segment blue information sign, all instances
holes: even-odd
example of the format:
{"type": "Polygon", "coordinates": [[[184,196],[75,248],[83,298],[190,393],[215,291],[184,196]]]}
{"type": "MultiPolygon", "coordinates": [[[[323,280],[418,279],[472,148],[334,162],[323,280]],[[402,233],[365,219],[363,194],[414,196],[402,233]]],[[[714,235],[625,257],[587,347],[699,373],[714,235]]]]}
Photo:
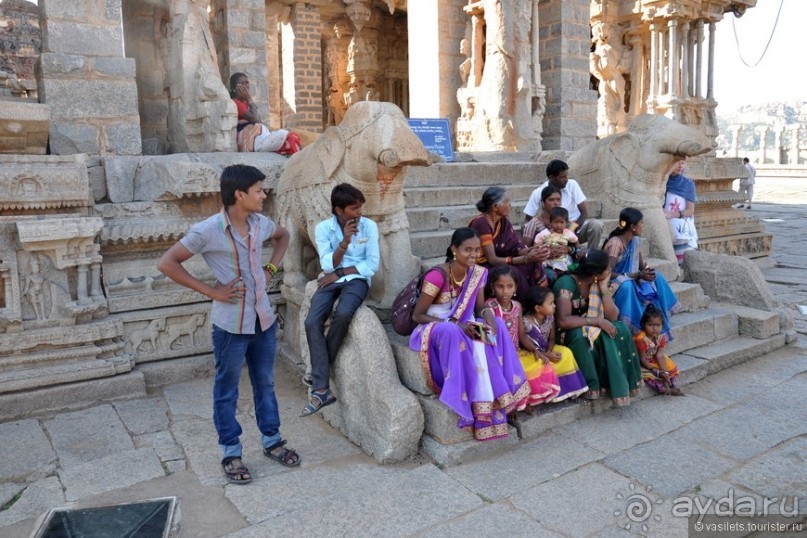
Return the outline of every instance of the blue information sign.
{"type": "Polygon", "coordinates": [[[448,162],[454,162],[454,156],[448,118],[443,118],[423,119],[419,118],[411,118],[408,120],[411,130],[420,138],[426,149],[442,157],[448,162]]]}

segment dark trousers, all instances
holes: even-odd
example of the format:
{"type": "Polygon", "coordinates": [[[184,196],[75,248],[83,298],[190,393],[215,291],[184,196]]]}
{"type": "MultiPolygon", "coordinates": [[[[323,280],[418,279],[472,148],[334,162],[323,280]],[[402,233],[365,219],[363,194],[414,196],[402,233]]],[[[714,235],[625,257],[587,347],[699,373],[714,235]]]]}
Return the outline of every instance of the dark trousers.
{"type": "Polygon", "coordinates": [[[330,364],[335,360],[355,313],[367,295],[369,287],[366,280],[357,278],[347,282],[333,283],[318,289],[312,298],[309,312],[305,321],[306,334],[311,360],[313,388],[318,390],[329,387],[330,364]],[[324,327],[335,302],[336,306],[326,336],[324,327]]]}

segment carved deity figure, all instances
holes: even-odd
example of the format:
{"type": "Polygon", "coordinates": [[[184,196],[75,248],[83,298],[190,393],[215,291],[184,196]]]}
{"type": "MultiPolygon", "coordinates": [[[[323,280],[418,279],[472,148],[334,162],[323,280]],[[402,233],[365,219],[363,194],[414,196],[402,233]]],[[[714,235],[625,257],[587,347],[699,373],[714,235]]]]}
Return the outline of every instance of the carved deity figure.
{"type": "Polygon", "coordinates": [[[598,103],[598,138],[621,132],[626,129],[625,98],[625,80],[624,75],[627,71],[626,66],[622,65],[622,46],[620,42],[621,34],[616,25],[597,22],[592,26],[594,51],[590,53],[590,72],[599,80],[598,89],[599,94],[598,103]]]}
{"type": "Polygon", "coordinates": [[[44,276],[40,271],[40,264],[36,254],[31,254],[29,261],[30,267],[30,273],[23,278],[21,293],[30,304],[34,311],[37,320],[45,320],[49,318],[49,312],[46,311],[46,304],[45,289],[46,281],[44,276]]]}

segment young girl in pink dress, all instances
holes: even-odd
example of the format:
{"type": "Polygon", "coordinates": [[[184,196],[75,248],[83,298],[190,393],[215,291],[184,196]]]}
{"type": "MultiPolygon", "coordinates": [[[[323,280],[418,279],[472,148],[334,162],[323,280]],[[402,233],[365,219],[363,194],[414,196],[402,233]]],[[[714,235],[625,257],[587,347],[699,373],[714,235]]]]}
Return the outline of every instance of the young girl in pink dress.
{"type": "Polygon", "coordinates": [[[550,288],[534,287],[528,290],[525,300],[522,331],[534,348],[534,357],[520,357],[528,377],[532,362],[537,363],[541,362],[551,366],[558,378],[559,392],[553,399],[553,403],[576,398],[586,392],[588,388],[584,375],[579,369],[572,352],[569,348],[555,344],[555,307],[554,296],[550,288]]]}
{"type": "MultiPolygon", "coordinates": [[[[490,284],[494,297],[487,300],[485,304],[487,308],[492,309],[495,316],[503,320],[511,340],[516,348],[530,387],[530,393],[527,404],[533,406],[552,401],[558,394],[560,390],[558,377],[548,360],[530,339],[525,335],[522,320],[522,308],[519,302],[513,299],[517,286],[516,282],[517,276],[512,266],[504,265],[495,268],[491,274],[490,284]]],[[[504,334],[499,338],[506,338],[504,334]]]]}

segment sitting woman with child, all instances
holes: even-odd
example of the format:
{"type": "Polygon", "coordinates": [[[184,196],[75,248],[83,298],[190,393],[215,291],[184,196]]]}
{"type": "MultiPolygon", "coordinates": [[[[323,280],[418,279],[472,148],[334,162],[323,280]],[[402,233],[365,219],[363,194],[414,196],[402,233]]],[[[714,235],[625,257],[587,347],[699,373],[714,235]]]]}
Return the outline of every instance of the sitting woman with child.
{"type": "Polygon", "coordinates": [[[531,285],[547,285],[546,275],[543,269],[542,262],[548,258],[550,253],[548,247],[535,245],[528,248],[515,231],[509,219],[511,204],[504,187],[490,187],[484,193],[481,200],[475,205],[481,214],[470,221],[469,227],[477,232],[480,238],[482,251],[476,262],[486,267],[494,267],[504,265],[514,266],[518,273],[517,296],[522,297],[531,285]]]}
{"type": "Polygon", "coordinates": [[[237,146],[239,152],[275,152],[287,156],[298,152],[301,148],[300,138],[297,134],[283,129],[272,131],[262,123],[260,115],[251,95],[248,76],[240,72],[232,75],[230,79],[230,95],[235,103],[238,111],[237,136],[237,146]]]}
{"type": "Polygon", "coordinates": [[[636,208],[625,208],[619,214],[619,226],[612,231],[603,248],[609,254],[612,272],[610,281],[618,287],[613,296],[613,300],[619,310],[619,319],[631,329],[632,334],[637,334],[641,329],[641,321],[646,305],[652,304],[661,311],[663,319],[663,334],[671,340],[669,316],[681,310],[681,306],[664,277],[646,264],[640,252],[643,228],[643,214],[636,208]]]}
{"type": "Polygon", "coordinates": [[[570,348],[585,377],[589,390],[583,397],[590,399],[598,399],[602,387],[608,390],[615,405],[624,406],[630,404],[630,396],[638,393],[641,371],[638,355],[629,330],[624,324],[618,321],[619,311],[610,296],[609,283],[611,273],[608,254],[600,250],[588,250],[573,273],[560,277],[553,287],[557,303],[557,323],[561,333],[561,343],[570,348]]]}
{"type": "Polygon", "coordinates": [[[553,207],[550,212],[550,227],[538,233],[534,238],[535,244],[548,246],[551,252],[561,254],[557,256],[553,255],[544,263],[546,271],[554,273],[549,278],[553,283],[558,276],[569,271],[574,262],[569,252],[577,252],[579,239],[568,226],[569,213],[564,207],[553,207]]]}
{"type": "Polygon", "coordinates": [[[483,291],[487,280],[488,270],[475,264],[480,256],[480,241],[476,232],[469,228],[460,228],[453,233],[445,262],[426,272],[424,276],[420,295],[412,313],[412,320],[418,324],[410,339],[410,349],[419,352],[427,381],[439,396],[439,400],[458,414],[458,428],[471,427],[476,440],[490,440],[508,436],[507,413],[525,408],[530,389],[513,343],[507,336],[508,330],[504,322],[496,317],[490,308],[485,307],[483,291]]]}
{"type": "Polygon", "coordinates": [[[561,190],[556,186],[549,184],[540,193],[541,202],[539,207],[540,211],[531,219],[524,224],[522,231],[524,243],[528,246],[532,246],[536,235],[546,229],[549,229],[551,224],[551,210],[556,207],[561,207],[561,190]]]}

